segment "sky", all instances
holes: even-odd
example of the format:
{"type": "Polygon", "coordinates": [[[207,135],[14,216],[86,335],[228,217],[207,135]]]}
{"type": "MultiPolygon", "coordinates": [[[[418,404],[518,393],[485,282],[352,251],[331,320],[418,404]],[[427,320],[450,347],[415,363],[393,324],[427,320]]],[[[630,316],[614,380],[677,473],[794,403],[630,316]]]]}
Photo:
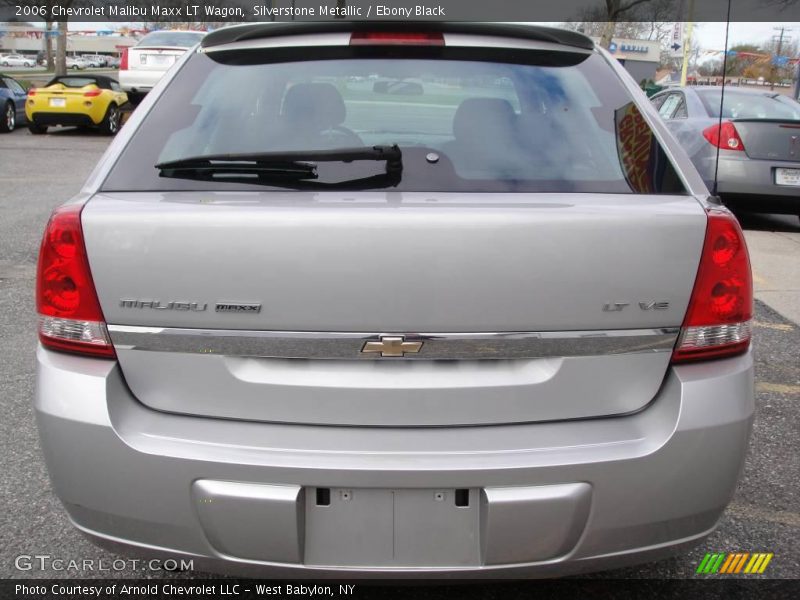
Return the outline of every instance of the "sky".
{"type": "MultiPolygon", "coordinates": [[[[735,22],[730,24],[729,45],[740,43],[751,43],[760,44],[781,33],[775,30],[776,27],[785,27],[784,39],[790,38],[796,42],[800,37],[800,23],[796,22],[777,23],[773,22],[735,22]]],[[[725,22],[718,23],[707,22],[696,24],[694,35],[704,50],[723,50],[725,41],[725,22]]]]}

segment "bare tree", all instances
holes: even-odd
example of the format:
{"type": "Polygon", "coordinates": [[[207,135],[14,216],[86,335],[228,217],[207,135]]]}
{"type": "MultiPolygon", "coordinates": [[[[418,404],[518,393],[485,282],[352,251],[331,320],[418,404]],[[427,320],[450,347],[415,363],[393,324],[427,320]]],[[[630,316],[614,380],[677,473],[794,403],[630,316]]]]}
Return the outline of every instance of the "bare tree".
{"type": "Polygon", "coordinates": [[[46,21],[45,34],[45,51],[46,69],[49,71],[53,70],[55,65],[54,60],[52,41],[52,36],[50,35],[53,29],[53,21],[49,17],[46,21]]]}
{"type": "Polygon", "coordinates": [[[608,49],[614,36],[630,38],[665,41],[669,35],[671,23],[668,19],[675,14],[675,0],[604,0],[604,6],[586,10],[579,15],[581,20],[565,23],[561,26],[582,32],[587,35],[600,38],[600,44],[608,49]],[[622,21],[623,17],[633,18],[631,21],[622,21]]]}
{"type": "MultiPolygon", "coordinates": [[[[651,0],[631,7],[624,17],[633,20],[612,22],[607,21],[607,13],[603,7],[585,11],[579,15],[584,20],[562,23],[562,27],[581,32],[592,37],[601,38],[609,25],[613,26],[612,37],[617,36],[623,38],[657,41],[661,44],[660,64],[664,66],[675,66],[668,47],[675,22],[673,19],[678,15],[677,0],[651,0]]],[[[606,46],[610,45],[610,39],[606,46]]]]}
{"type": "Polygon", "coordinates": [[[605,0],[606,12],[607,19],[601,36],[600,43],[604,48],[608,48],[615,34],[617,22],[626,14],[630,13],[632,9],[643,4],[649,3],[653,0],[605,0]]]}
{"type": "Polygon", "coordinates": [[[58,35],[56,41],[56,49],[55,72],[55,76],[63,76],[67,73],[66,60],[68,22],[65,20],[60,20],[57,24],[58,35]]]}

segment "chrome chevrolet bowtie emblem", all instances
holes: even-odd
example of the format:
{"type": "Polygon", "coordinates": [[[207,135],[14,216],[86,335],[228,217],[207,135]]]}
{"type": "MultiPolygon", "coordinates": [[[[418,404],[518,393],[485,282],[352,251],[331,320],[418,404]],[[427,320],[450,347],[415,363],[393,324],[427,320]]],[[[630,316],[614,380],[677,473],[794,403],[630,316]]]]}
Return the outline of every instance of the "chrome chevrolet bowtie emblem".
{"type": "Polygon", "coordinates": [[[367,341],[362,348],[361,353],[365,354],[370,353],[379,353],[383,357],[402,357],[407,353],[419,353],[424,343],[420,341],[405,341],[404,336],[381,336],[379,341],[367,341]]]}

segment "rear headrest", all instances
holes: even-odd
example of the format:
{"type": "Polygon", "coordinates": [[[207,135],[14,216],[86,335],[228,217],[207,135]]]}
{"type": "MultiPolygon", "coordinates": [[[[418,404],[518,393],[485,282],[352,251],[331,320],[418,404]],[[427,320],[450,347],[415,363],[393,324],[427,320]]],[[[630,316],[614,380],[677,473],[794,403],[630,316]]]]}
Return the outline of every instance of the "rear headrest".
{"type": "Polygon", "coordinates": [[[294,124],[307,130],[322,131],[339,125],[344,122],[346,115],[346,109],[342,98],[335,86],[329,83],[299,83],[291,87],[284,98],[283,115],[294,124]]]}
{"type": "Polygon", "coordinates": [[[516,115],[511,105],[507,100],[498,98],[470,98],[461,102],[455,114],[453,124],[453,132],[456,139],[480,137],[494,133],[502,136],[507,135],[514,126],[516,115]]]}

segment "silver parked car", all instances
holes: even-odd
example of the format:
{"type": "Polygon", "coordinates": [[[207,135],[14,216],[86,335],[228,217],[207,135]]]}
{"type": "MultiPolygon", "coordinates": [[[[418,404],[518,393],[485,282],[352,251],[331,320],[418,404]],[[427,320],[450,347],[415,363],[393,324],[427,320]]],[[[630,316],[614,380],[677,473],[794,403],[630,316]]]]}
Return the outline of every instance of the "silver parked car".
{"type": "Polygon", "coordinates": [[[30,68],[34,67],[36,63],[35,58],[31,58],[18,54],[7,54],[0,57],[0,66],[7,67],[26,67],[30,68]]]}
{"type": "Polygon", "coordinates": [[[723,105],[721,87],[685,87],[666,90],[652,97],[652,101],[672,132],[687,152],[706,183],[711,189],[717,171],[718,192],[726,204],[763,212],[776,212],[800,215],[800,104],[792,98],[770,90],[726,87],[723,105]],[[722,104],[722,121],[720,125],[720,108],[722,104]]]}
{"type": "Polygon", "coordinates": [[[92,55],[87,54],[80,57],[87,62],[88,66],[94,68],[101,68],[107,66],[108,57],[101,55],[96,54],[92,55]]]}
{"type": "Polygon", "coordinates": [[[79,70],[83,70],[92,66],[87,60],[81,57],[66,57],[66,68],[70,69],[79,70]]]}
{"type": "Polygon", "coordinates": [[[52,484],[74,524],[100,544],[152,555],[192,558],[196,569],[281,576],[542,576],[608,568],[660,557],[699,543],[713,531],[737,484],[753,420],[752,283],[745,240],[735,218],[717,203],[636,84],[615,59],[581,34],[534,26],[451,23],[377,24],[340,22],[251,24],[217,30],[204,39],[201,52],[186,52],[131,117],[78,195],[53,212],[42,243],[38,271],[37,419],[52,484]]]}

